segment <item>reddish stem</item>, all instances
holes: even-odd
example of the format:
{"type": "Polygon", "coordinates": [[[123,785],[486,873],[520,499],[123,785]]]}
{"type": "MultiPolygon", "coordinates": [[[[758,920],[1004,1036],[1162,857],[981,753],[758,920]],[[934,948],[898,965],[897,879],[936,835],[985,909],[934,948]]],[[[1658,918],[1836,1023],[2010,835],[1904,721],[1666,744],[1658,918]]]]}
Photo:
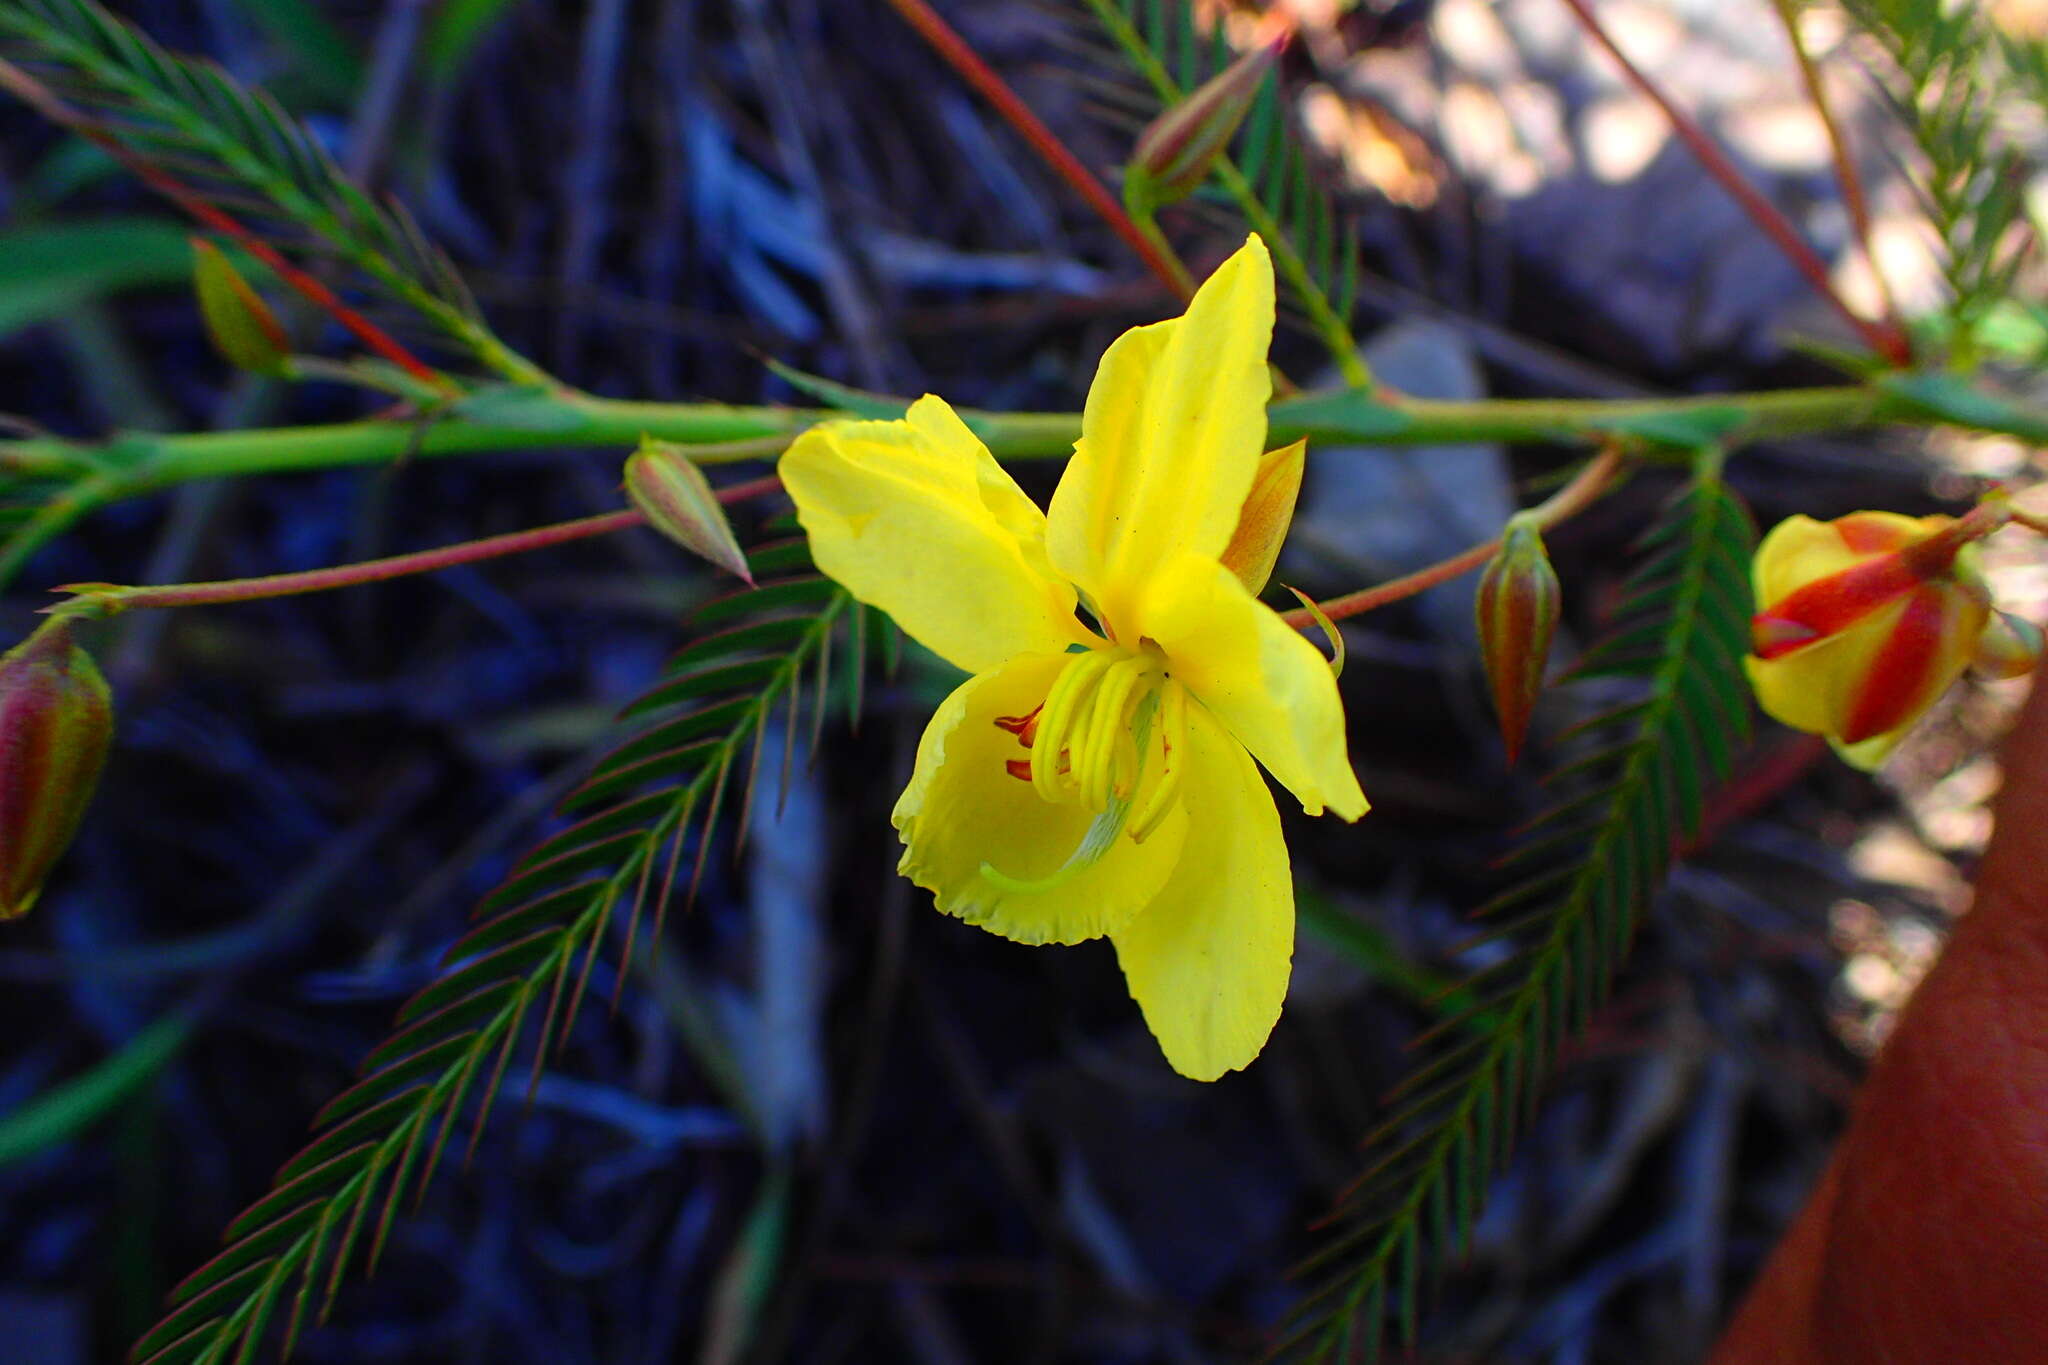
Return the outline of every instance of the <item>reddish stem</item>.
{"type": "MultiPolygon", "coordinates": [[[[1497,536],[1446,559],[1399,578],[1319,603],[1322,612],[1332,621],[1345,619],[1417,594],[1487,563],[1498,551],[1503,539],[1497,536]]],[[[1583,467],[1568,484],[1532,511],[1540,528],[1546,530],[1583,510],[1604,492],[1623,464],[1624,455],[1619,445],[1609,445],[1583,467]]],[[[1316,621],[1306,608],[1282,613],[1282,618],[1297,629],[1305,629],[1316,621]]]]}
{"type": "Polygon", "coordinates": [[[2016,508],[2008,507],[2007,514],[2011,522],[2043,535],[2048,535],[2048,519],[2024,512],[2016,508]]]}
{"type": "Polygon", "coordinates": [[[1059,176],[1069,184],[1177,297],[1186,300],[1191,292],[1184,277],[1103,185],[1011,89],[924,0],[888,0],[897,11],[970,85],[974,86],[1059,176]]]}
{"type": "Polygon", "coordinates": [[[423,382],[453,392],[450,380],[411,354],[391,336],[341,300],[326,286],[288,261],[270,245],[176,179],[136,155],[86,117],[68,106],[42,83],[12,64],[0,59],[0,84],[54,123],[67,128],[99,147],[133,174],[204,225],[232,239],[280,276],[289,286],[341,323],[374,353],[423,382]]]}
{"type": "Polygon", "coordinates": [[[1702,165],[1830,305],[1850,324],[1871,348],[1895,366],[1910,364],[1910,349],[1902,332],[1893,325],[1870,321],[1853,311],[1833,288],[1826,265],[1773,204],[1749,183],[1728,157],[1690,116],[1681,110],[1630,61],[1599,22],[1587,0],[1564,0],[1591,36],[1615,59],[1630,83],[1659,106],[1676,133],[1702,165]]]}
{"type": "MultiPolygon", "coordinates": [[[[70,584],[56,590],[78,595],[45,611],[62,612],[76,602],[81,615],[100,609],[110,613],[139,608],[214,605],[303,594],[382,581],[550,547],[643,524],[646,518],[637,510],[627,509],[452,545],[358,563],[295,573],[201,583],[132,588],[93,584],[70,584]]],[[[779,477],[772,474],[717,490],[718,502],[728,505],[780,489],[779,477]]]]}
{"type": "Polygon", "coordinates": [[[1775,5],[1812,103],[1828,137],[1834,170],[1859,248],[1876,283],[1883,304],[1886,326],[1902,338],[1905,334],[1895,299],[1875,254],[1873,227],[1865,191],[1845,134],[1826,97],[1822,74],[1806,47],[1800,33],[1797,0],[1776,0],[1775,5]]]}

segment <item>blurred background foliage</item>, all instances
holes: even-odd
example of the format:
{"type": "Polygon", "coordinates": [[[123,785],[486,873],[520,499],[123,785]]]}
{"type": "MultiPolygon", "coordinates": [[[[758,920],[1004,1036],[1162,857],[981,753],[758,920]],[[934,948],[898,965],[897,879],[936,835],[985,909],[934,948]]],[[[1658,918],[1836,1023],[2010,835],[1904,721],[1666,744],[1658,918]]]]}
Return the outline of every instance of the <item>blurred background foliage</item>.
{"type": "MultiPolygon", "coordinates": [[[[911,651],[893,675],[871,670],[857,728],[844,667],[814,760],[756,791],[744,845],[728,825],[703,862],[701,897],[607,1011],[587,1009],[522,1110],[509,1095],[469,1162],[395,1220],[380,1274],[342,1287],[332,1321],[301,1341],[305,1361],[1203,1361],[1251,1356],[1301,1291],[1290,1277],[1424,1027],[1456,1005],[1467,913],[1505,882],[1492,863],[1542,801],[1529,765],[1506,771],[1485,705],[1466,579],[1346,625],[1354,754],[1375,812],[1352,829],[1291,821],[1304,927],[1288,1014],[1259,1064],[1210,1088],[1176,1081],[1160,1065],[1102,944],[1029,954],[938,916],[894,873],[887,811],[945,670],[911,651]]],[[[14,1362],[114,1360],[282,1164],[521,852],[564,822],[553,813],[717,586],[653,536],[629,536],[345,595],[119,620],[94,640],[122,704],[118,748],[77,849],[36,913],[0,946],[0,1333],[14,1362]]],[[[1108,233],[878,0],[126,0],[123,17],[270,90],[351,177],[397,197],[458,266],[501,337],[560,377],[600,395],[799,403],[761,355],[865,388],[993,408],[1072,409],[1109,338],[1172,307],[1108,233]]],[[[2009,686],[1962,693],[1877,782],[1820,760],[1816,744],[1765,729],[1656,906],[1608,1005],[1574,1046],[1427,1316],[1421,1360],[1692,1362],[1808,1186],[1860,1067],[1964,903],[2009,686]]],[[[1850,339],[1550,0],[1298,6],[1307,25],[1282,74],[1318,200],[1282,205],[1361,245],[1349,296],[1376,375],[1418,396],[1610,396],[1828,382],[1835,373],[1787,338],[1850,339]]],[[[375,410],[357,389],[233,375],[207,346],[192,298],[186,224],[97,152],[12,103],[0,105],[0,411],[16,427],[79,436],[339,421],[375,410]]],[[[1870,184],[1878,264],[1907,312],[2034,384],[2040,290],[1977,232],[1994,189],[2025,213],[2040,149],[2038,5],[1990,6],[2021,99],[1989,104],[1924,51],[1872,42],[1827,5],[1802,18],[1870,184]],[[1996,139],[2008,171],[1986,183],[1955,139],[1996,139]]],[[[544,452],[188,487],[105,510],[35,556],[0,599],[1,639],[19,639],[52,583],[230,577],[362,559],[616,507],[618,456],[544,452]]],[[[1832,259],[1842,291],[1875,310],[1879,281],[1852,253],[1825,141],[1767,6],[1626,0],[1601,7],[1611,31],[1832,259]]],[[[1327,592],[1410,569],[1485,537],[1564,465],[1567,451],[1482,445],[1315,453],[1284,577],[1327,592]]],[[[2011,440],[1788,439],[1746,452],[1727,475],[1759,517],[1952,506],[1975,476],[2025,477],[2032,454],[2011,440]]],[[[1089,166],[1115,167],[1151,106],[1082,6],[1010,0],[943,8],[1089,166]]],[[[1676,481],[1648,473],[1553,537],[1573,654],[1612,617],[1631,542],[1676,481]]],[[[1165,216],[1199,274],[1242,235],[1219,202],[1165,216]]],[[[1992,564],[2004,602],[2039,620],[2048,576],[2019,556],[1992,564]]],[[[1334,379],[1310,326],[1284,326],[1275,359],[1304,382],[1334,379]]],[[[1602,699],[1558,693],[1537,712],[1538,750],[1602,699]]],[[[339,350],[331,322],[285,307],[296,335],[339,350]]],[[[775,773],[792,741],[771,727],[762,766],[775,773]]],[[[745,513],[743,544],[781,534],[745,513]]]]}

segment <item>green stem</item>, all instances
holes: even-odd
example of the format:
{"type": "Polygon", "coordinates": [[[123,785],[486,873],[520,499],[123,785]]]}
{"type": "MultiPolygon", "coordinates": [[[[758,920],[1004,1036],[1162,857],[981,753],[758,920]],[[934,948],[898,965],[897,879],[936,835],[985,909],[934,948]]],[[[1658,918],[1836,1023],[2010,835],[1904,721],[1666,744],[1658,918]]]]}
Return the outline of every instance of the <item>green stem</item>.
{"type": "Polygon", "coordinates": [[[1128,203],[1130,196],[1127,191],[1126,204],[1134,229],[1150,243],[1169,272],[1169,285],[1183,298],[1191,298],[1197,286],[1191,274],[1159,226],[1154,212],[1148,207],[1128,203]]]}
{"type": "Polygon", "coordinates": [[[1346,321],[1338,316],[1321,287],[1316,284],[1290,236],[1259,197],[1249,181],[1227,156],[1219,156],[1212,172],[1267,244],[1277,270],[1287,281],[1308,314],[1308,319],[1350,388],[1369,389],[1374,381],[1346,321]]]}
{"type": "MultiPolygon", "coordinates": [[[[1658,440],[1657,427],[1667,422],[1712,421],[1718,426],[1713,439],[1727,444],[1896,422],[1930,425],[1926,409],[1877,389],[1851,385],[1733,394],[1611,400],[1589,399],[1482,400],[1469,402],[1410,398],[1389,399],[1377,405],[1403,422],[1389,433],[1354,432],[1342,438],[1356,444],[1429,444],[1486,441],[1524,442],[1595,439],[1612,435],[1658,440]]],[[[1337,413],[1328,411],[1331,395],[1323,394],[1275,405],[1272,414],[1275,434],[1316,435],[1316,427],[1342,426],[1337,413]]],[[[1681,440],[1668,450],[1674,459],[1690,461],[1694,450],[1681,440]]]]}
{"type": "MultiPolygon", "coordinates": [[[[0,549],[0,583],[8,580],[34,551],[90,513],[112,502],[196,480],[295,472],[431,458],[546,449],[631,447],[644,435],[686,446],[703,463],[772,458],[809,425],[844,414],[814,409],[633,402],[557,391],[520,395],[516,413],[459,403],[430,419],[164,435],[129,434],[100,447],[45,436],[0,443],[0,475],[68,484],[0,549]]],[[[1367,446],[1452,444],[1478,441],[1568,443],[1615,438],[1643,442],[1642,459],[1691,458],[1691,451],[1673,437],[1711,428],[1712,438],[1730,446],[1772,437],[1897,423],[1927,427],[1943,423],[2033,440],[2048,424],[2048,414],[2005,401],[1935,410],[1906,391],[1840,386],[1740,394],[1611,400],[1488,400],[1464,402],[1382,397],[1356,389],[1304,394],[1276,401],[1269,410],[1271,444],[1307,438],[1321,445],[1367,446]]],[[[999,413],[966,410],[961,414],[1000,460],[1065,457],[1080,433],[1079,413],[999,413]]]]}
{"type": "MultiPolygon", "coordinates": [[[[642,435],[693,447],[691,455],[704,464],[773,456],[810,425],[843,414],[821,409],[658,403],[589,397],[565,392],[533,395],[510,417],[466,416],[461,405],[425,421],[375,420],[319,426],[159,435],[133,432],[104,447],[47,436],[0,442],[0,471],[24,478],[102,480],[125,497],[201,478],[294,472],[426,458],[551,449],[635,445],[642,435]]],[[[1303,438],[1350,445],[1403,445],[1493,441],[1553,441],[1622,434],[1656,421],[1726,414],[1731,438],[1748,440],[1898,421],[1929,424],[1925,409],[1877,390],[1843,386],[1739,394],[1610,400],[1486,400],[1462,402],[1406,398],[1381,400],[1353,389],[1312,393],[1277,401],[1270,410],[1272,444],[1303,438]]],[[[961,414],[1000,460],[1066,456],[1080,431],[1079,413],[999,413],[965,410],[961,414]]],[[[1994,420],[1972,428],[2002,432],[1994,420]]]]}

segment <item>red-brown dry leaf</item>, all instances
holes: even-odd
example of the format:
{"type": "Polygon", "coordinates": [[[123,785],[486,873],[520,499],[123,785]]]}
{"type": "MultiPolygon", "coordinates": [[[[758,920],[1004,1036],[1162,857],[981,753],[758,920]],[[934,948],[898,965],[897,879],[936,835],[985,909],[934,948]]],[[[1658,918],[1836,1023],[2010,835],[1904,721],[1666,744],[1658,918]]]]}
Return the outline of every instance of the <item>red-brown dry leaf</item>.
{"type": "Polygon", "coordinates": [[[1973,908],[1903,1014],[1858,1098],[1852,1120],[1814,1195],[1777,1250],[1712,1358],[1711,1365],[2032,1365],[2048,1360],[2048,947],[2048,687],[2037,686],[2005,746],[2006,786],[1998,801],[1996,831],[1981,868],[1973,908]]]}

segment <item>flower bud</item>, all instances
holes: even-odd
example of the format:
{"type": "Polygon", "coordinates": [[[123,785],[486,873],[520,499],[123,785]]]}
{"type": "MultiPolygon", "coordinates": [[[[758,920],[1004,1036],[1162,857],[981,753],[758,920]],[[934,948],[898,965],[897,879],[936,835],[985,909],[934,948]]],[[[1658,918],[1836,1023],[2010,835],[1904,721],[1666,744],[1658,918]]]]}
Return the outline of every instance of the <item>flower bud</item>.
{"type": "Polygon", "coordinates": [[[1268,43],[1240,55],[1229,66],[1157,116],[1141,133],[1126,173],[1125,197],[1133,212],[1144,212],[1182,200],[1199,188],[1244,121],[1280,51],[1278,43],[1268,43]]]}
{"type": "Polygon", "coordinates": [[[1502,547],[1484,570],[1474,604],[1482,654],[1509,761],[1517,758],[1536,699],[1540,695],[1560,609],[1561,589],[1535,520],[1525,515],[1512,518],[1503,532],[1502,547]]]}
{"type": "Polygon", "coordinates": [[[202,237],[192,237],[195,285],[206,330],[219,353],[236,367],[257,374],[276,376],[287,371],[291,348],[289,338],[270,308],[218,247],[202,237]]]}
{"type": "Polygon", "coordinates": [[[1858,512],[1825,523],[1794,515],[1767,534],[1752,565],[1757,612],[1752,621],[1752,657],[1745,661],[1759,703],[1767,713],[1792,728],[1822,735],[1854,767],[1874,769],[1973,660],[1993,615],[1973,539],[1994,523],[1988,518],[1910,517],[1886,512],[1858,512]]]}
{"type": "Polygon", "coordinates": [[[644,436],[640,448],[625,462],[624,479],[627,496],[655,530],[751,585],[753,581],[747,562],[720,504],[700,466],[689,458],[683,447],[644,436]]]}
{"type": "Polygon", "coordinates": [[[96,786],[112,736],[112,708],[107,685],[87,652],[73,642],[68,624],[57,619],[0,658],[0,921],[20,917],[33,905],[50,870],[69,845],[96,786]]]}

